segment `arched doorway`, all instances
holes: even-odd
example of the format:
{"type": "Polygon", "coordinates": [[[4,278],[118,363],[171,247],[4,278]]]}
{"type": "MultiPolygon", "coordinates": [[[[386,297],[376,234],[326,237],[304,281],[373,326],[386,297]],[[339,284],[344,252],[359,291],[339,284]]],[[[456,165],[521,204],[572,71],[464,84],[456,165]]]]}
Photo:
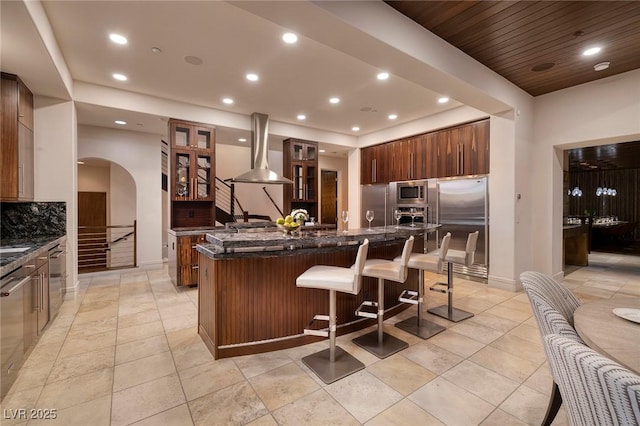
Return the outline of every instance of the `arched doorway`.
{"type": "Polygon", "coordinates": [[[78,272],[83,273],[137,266],[136,233],[136,187],[134,179],[129,172],[119,165],[111,161],[97,158],[86,158],[78,161],[78,272]]]}

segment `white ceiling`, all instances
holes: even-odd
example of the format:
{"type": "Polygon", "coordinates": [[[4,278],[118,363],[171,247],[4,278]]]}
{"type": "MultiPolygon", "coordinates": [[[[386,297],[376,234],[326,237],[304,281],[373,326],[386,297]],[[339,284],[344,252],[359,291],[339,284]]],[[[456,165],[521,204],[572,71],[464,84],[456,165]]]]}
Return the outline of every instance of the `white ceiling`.
{"type": "MultiPolygon", "coordinates": [[[[299,34],[298,44],[288,45],[282,42],[281,35],[289,30],[233,4],[219,1],[48,1],[42,3],[57,42],[74,81],[124,90],[245,115],[255,112],[267,113],[272,120],[357,136],[377,131],[462,105],[454,100],[443,106],[436,102],[442,94],[394,75],[384,82],[376,79],[377,72],[393,69],[393,62],[384,70],[299,34]],[[108,36],[113,31],[128,37],[129,45],[121,46],[109,41],[108,36]],[[183,60],[187,55],[202,58],[202,65],[192,65],[183,60]],[[129,81],[119,83],[110,76],[115,72],[126,74],[129,81]],[[256,72],[261,80],[253,83],[244,79],[247,72],[256,72]],[[327,101],[333,95],[341,98],[339,105],[332,105],[327,101]],[[225,105],[220,101],[227,96],[235,100],[234,105],[225,105]],[[295,119],[300,112],[308,117],[303,123],[295,119]],[[398,114],[398,120],[390,121],[386,116],[391,113],[398,114]],[[152,53],[151,47],[161,48],[162,53],[152,53]],[[355,124],[362,129],[358,132],[350,130],[355,124]]],[[[61,80],[47,75],[55,74],[51,58],[34,49],[44,50],[39,36],[29,23],[30,18],[20,3],[2,1],[2,70],[19,74],[36,94],[61,97],[61,80]],[[5,41],[21,38],[26,45],[19,47],[5,41]]],[[[77,103],[78,123],[160,134],[166,133],[166,118],[96,105],[77,103]],[[127,120],[127,125],[119,126],[112,123],[117,119],[127,120]]],[[[218,142],[234,143],[238,137],[250,137],[246,130],[220,128],[217,137],[218,142]]],[[[384,58],[376,58],[377,63],[384,63],[384,58]]]]}

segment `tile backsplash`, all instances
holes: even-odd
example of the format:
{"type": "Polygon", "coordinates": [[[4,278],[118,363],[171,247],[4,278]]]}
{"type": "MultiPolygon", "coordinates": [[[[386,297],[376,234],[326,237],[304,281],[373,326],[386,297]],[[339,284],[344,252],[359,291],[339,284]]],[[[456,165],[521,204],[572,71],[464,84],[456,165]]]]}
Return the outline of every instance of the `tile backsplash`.
{"type": "Polygon", "coordinates": [[[66,202],[0,202],[0,239],[16,239],[34,237],[51,237],[62,236],[66,234],[66,202]]]}

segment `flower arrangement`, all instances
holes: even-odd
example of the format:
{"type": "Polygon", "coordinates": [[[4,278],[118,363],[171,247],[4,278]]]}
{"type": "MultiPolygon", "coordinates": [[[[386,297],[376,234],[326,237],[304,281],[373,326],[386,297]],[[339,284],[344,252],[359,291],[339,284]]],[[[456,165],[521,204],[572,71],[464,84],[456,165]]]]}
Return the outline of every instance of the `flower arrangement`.
{"type": "Polygon", "coordinates": [[[296,222],[304,224],[304,222],[308,221],[309,220],[309,216],[308,212],[304,209],[295,209],[291,211],[290,215],[296,222]]]}

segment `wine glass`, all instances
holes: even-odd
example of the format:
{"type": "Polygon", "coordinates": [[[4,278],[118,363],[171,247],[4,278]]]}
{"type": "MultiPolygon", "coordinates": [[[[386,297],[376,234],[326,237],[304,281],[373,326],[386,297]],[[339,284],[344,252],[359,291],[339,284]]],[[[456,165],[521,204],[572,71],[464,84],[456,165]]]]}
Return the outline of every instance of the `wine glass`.
{"type": "Polygon", "coordinates": [[[341,219],[344,225],[343,233],[347,233],[347,224],[349,219],[348,218],[348,212],[347,210],[343,210],[341,214],[341,219]]]}
{"type": "Polygon", "coordinates": [[[416,208],[412,207],[411,209],[410,207],[410,213],[412,221],[410,226],[414,227],[416,226],[414,222],[415,217],[417,212],[416,208]]]}
{"type": "Polygon", "coordinates": [[[400,228],[399,227],[399,220],[400,220],[402,216],[402,212],[398,209],[397,208],[394,212],[394,216],[397,222],[396,229],[400,228]]]}
{"type": "Polygon", "coordinates": [[[371,223],[374,218],[374,211],[372,210],[367,210],[366,213],[366,219],[369,223],[368,230],[371,231],[371,223]]]}

